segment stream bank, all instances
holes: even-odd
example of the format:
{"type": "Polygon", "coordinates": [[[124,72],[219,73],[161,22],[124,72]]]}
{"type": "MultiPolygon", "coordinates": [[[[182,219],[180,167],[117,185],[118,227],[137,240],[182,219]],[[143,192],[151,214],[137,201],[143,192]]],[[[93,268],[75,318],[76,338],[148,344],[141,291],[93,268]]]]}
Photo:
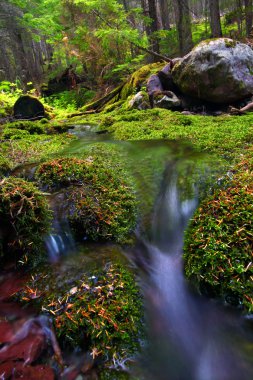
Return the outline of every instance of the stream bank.
{"type": "MultiPolygon", "coordinates": [[[[79,160],[84,144],[87,150],[86,159],[95,154],[99,158],[97,162],[102,168],[106,162],[106,170],[113,168],[114,172],[125,178],[130,178],[129,171],[123,168],[130,156],[133,155],[132,165],[137,173],[142,173],[134,177],[141,189],[143,207],[146,212],[146,219],[150,218],[153,203],[158,193],[162,179],[164,160],[171,156],[171,151],[177,151],[176,159],[182,154],[188,156],[192,150],[187,145],[178,145],[175,141],[183,137],[192,141],[199,152],[204,150],[216,153],[216,157],[210,160],[215,161],[219,155],[216,173],[212,171],[203,182],[209,181],[210,190],[214,185],[218,187],[231,183],[230,175],[239,174],[238,181],[244,178],[245,186],[249,184],[248,179],[251,175],[251,166],[252,122],[251,115],[240,117],[231,117],[231,116],[215,118],[196,116],[187,116],[156,109],[157,110],[106,113],[83,118],[75,118],[68,121],[69,125],[82,122],[86,124],[100,122],[100,130],[108,129],[113,136],[127,140],[123,143],[116,141],[109,144],[109,148],[105,148],[105,144],[101,142],[93,148],[90,139],[85,143],[68,134],[58,135],[30,133],[28,128],[28,135],[17,138],[6,137],[4,143],[1,147],[4,160],[10,161],[10,166],[14,167],[17,163],[41,160],[42,167],[48,162],[54,162],[58,165],[50,165],[53,172],[52,180],[68,179],[74,168],[67,172],[66,178],[61,175],[65,172],[54,172],[57,168],[62,170],[62,155],[69,151],[69,156],[79,160]],[[149,144],[141,141],[135,145],[128,141],[133,139],[150,140],[149,144]],[[169,136],[175,142],[162,141],[169,136]],[[50,147],[50,142],[58,142],[55,146],[50,147]],[[49,160],[52,151],[56,156],[49,160]],[[146,166],[146,181],[143,176],[146,166]],[[153,139],[160,138],[159,142],[153,139]],[[11,156],[9,152],[15,152],[11,156]],[[122,153],[121,144],[124,148],[122,153]],[[25,151],[22,147],[27,147],[25,151]],[[234,165],[238,163],[238,168],[234,165]]],[[[81,186],[82,171],[78,171],[79,178],[72,178],[72,185],[81,186]]],[[[145,256],[138,255],[143,270],[150,260],[145,256]]],[[[183,178],[191,178],[192,173],[190,169],[183,178]]],[[[192,189],[192,183],[189,179],[188,189],[192,189]]],[[[78,285],[72,284],[69,291],[78,285]]],[[[9,168],[6,173],[13,174],[9,168]]],[[[214,196],[220,195],[216,192],[214,196]]],[[[249,233],[251,228],[249,223],[249,233]]]]}

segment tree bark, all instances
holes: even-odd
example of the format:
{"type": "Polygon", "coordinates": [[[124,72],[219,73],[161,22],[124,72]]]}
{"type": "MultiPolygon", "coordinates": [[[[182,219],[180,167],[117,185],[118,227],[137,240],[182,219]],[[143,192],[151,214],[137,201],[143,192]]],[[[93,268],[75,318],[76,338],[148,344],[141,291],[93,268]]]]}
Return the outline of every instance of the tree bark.
{"type": "Polygon", "coordinates": [[[253,16],[252,7],[252,0],[244,0],[245,9],[246,27],[246,36],[249,37],[251,33],[252,29],[253,16]]]}
{"type": "MultiPolygon", "coordinates": [[[[150,33],[149,38],[151,50],[152,50],[159,54],[160,49],[159,48],[159,42],[157,36],[155,36],[155,33],[159,30],[157,13],[156,0],[149,0],[148,3],[149,16],[151,20],[150,29],[150,33]]],[[[155,61],[156,61],[155,57],[154,60],[155,61]]]]}
{"type": "Polygon", "coordinates": [[[169,7],[168,0],[158,0],[158,2],[160,10],[161,19],[162,29],[166,30],[170,30],[170,22],[169,11],[169,7]]]}
{"type": "Polygon", "coordinates": [[[186,54],[191,50],[193,46],[191,28],[191,20],[188,0],[174,0],[175,12],[177,29],[180,53],[182,56],[186,54]]]}
{"type": "Polygon", "coordinates": [[[128,4],[126,0],[123,0],[123,5],[126,12],[128,12],[129,9],[128,4]]]}
{"type": "Polygon", "coordinates": [[[242,15],[243,11],[242,6],[242,1],[240,0],[236,0],[236,20],[238,28],[238,32],[241,37],[242,35],[242,15]]]}
{"type": "Polygon", "coordinates": [[[210,19],[210,23],[212,36],[213,38],[222,37],[222,32],[221,28],[220,17],[219,0],[209,0],[210,19]]]}

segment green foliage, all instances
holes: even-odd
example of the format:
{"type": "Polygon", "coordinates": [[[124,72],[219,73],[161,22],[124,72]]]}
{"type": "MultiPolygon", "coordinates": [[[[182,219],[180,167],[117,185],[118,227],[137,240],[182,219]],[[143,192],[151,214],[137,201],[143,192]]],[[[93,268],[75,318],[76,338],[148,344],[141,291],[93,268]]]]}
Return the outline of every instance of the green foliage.
{"type": "Polygon", "coordinates": [[[22,94],[22,90],[19,87],[20,83],[18,81],[15,83],[7,81],[3,81],[1,82],[0,83],[0,92],[10,94],[17,96],[21,95],[22,94]]]}
{"type": "Polygon", "coordinates": [[[51,219],[51,214],[44,196],[34,185],[21,179],[9,177],[2,180],[0,184],[0,217],[1,245],[0,257],[7,259],[19,258],[25,254],[24,260],[29,263],[39,259],[37,255],[43,251],[43,237],[49,230],[51,219]]]}
{"type": "Polygon", "coordinates": [[[19,0],[11,0],[23,9],[24,16],[19,21],[20,24],[31,32],[35,40],[41,39],[37,31],[39,31],[41,36],[45,36],[48,42],[54,46],[53,62],[57,64],[51,66],[50,71],[53,67],[54,77],[58,74],[65,68],[71,64],[75,67],[77,71],[82,72],[84,66],[88,79],[93,85],[95,81],[99,83],[108,76],[112,78],[110,73],[112,69],[134,58],[130,48],[132,42],[141,46],[147,46],[147,38],[138,27],[133,27],[133,21],[137,26],[143,16],[139,8],[131,8],[128,13],[117,0],[99,1],[76,0],[70,1],[48,0],[44,1],[34,0],[30,1],[26,0],[21,5],[19,0]]]}
{"type": "Polygon", "coordinates": [[[252,221],[253,207],[253,163],[252,158],[253,156],[251,148],[251,155],[247,157],[233,169],[236,170],[243,167],[244,171],[237,172],[225,188],[215,191],[214,194],[202,202],[200,207],[197,211],[189,227],[186,237],[184,250],[185,270],[187,276],[201,292],[222,297],[229,303],[239,305],[243,305],[246,311],[252,312],[253,308],[253,301],[252,297],[253,285],[252,279],[253,273],[252,257],[253,241],[253,225],[252,221]]]}
{"type": "Polygon", "coordinates": [[[143,332],[142,323],[143,313],[141,296],[133,275],[126,267],[119,263],[108,263],[104,268],[96,269],[82,275],[79,280],[71,281],[71,289],[68,281],[60,280],[51,273],[53,269],[47,268],[45,275],[33,276],[28,288],[22,294],[22,299],[29,300],[30,296],[29,290],[35,287],[38,294],[47,290],[42,299],[37,300],[42,310],[47,310],[53,318],[56,334],[60,341],[74,348],[78,347],[84,347],[90,351],[94,358],[98,356],[108,361],[118,356],[134,353],[139,347],[138,339],[143,332]],[[52,277],[49,282],[47,276],[52,277]]]}
{"type": "Polygon", "coordinates": [[[44,98],[44,102],[49,105],[55,108],[59,109],[63,109],[68,112],[73,112],[78,108],[79,108],[85,104],[85,103],[90,102],[95,95],[95,92],[91,90],[81,89],[78,91],[76,90],[66,91],[52,95],[48,97],[44,98]]]}
{"type": "Polygon", "coordinates": [[[10,116],[12,113],[13,106],[15,102],[22,92],[22,91],[17,88],[17,85],[8,81],[3,81],[1,82],[0,83],[0,117],[3,117],[10,116]]]}
{"type": "Polygon", "coordinates": [[[84,236],[92,240],[108,240],[115,239],[122,242],[133,229],[135,225],[136,211],[136,201],[132,191],[129,186],[117,173],[97,159],[96,156],[88,156],[87,159],[67,158],[58,159],[41,164],[36,171],[36,177],[41,185],[47,188],[55,190],[67,186],[70,188],[65,192],[66,200],[66,212],[71,224],[79,238],[84,236]]]}

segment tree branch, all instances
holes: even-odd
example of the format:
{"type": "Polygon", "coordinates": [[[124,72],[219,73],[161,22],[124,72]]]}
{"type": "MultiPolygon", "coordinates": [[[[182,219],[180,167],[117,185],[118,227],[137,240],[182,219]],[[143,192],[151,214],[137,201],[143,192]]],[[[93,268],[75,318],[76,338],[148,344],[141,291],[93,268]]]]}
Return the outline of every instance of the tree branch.
{"type": "MultiPolygon", "coordinates": [[[[125,37],[126,41],[134,46],[139,49],[149,54],[167,62],[173,62],[171,61],[173,60],[168,57],[155,52],[155,51],[143,47],[133,42],[125,37]]],[[[111,28],[115,27],[105,19],[97,10],[93,10],[93,13],[102,20],[105,24],[111,28]]],[[[126,21],[128,22],[127,19],[126,21]]]]}

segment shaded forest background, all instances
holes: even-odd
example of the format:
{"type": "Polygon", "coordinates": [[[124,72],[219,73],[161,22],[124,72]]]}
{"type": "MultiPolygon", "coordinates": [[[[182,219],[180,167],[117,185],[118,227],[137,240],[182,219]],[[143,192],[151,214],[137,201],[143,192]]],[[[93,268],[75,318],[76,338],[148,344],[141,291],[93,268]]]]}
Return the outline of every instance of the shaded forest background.
{"type": "MultiPolygon", "coordinates": [[[[205,39],[223,36],[239,39],[251,45],[252,17],[252,0],[117,0],[0,0],[0,81],[11,81],[24,88],[31,84],[39,91],[50,78],[58,78],[68,67],[74,72],[82,86],[91,91],[105,93],[143,64],[163,59],[183,56],[198,42],[205,39]]],[[[76,87],[76,80],[74,80],[70,87],[76,87]]]]}

